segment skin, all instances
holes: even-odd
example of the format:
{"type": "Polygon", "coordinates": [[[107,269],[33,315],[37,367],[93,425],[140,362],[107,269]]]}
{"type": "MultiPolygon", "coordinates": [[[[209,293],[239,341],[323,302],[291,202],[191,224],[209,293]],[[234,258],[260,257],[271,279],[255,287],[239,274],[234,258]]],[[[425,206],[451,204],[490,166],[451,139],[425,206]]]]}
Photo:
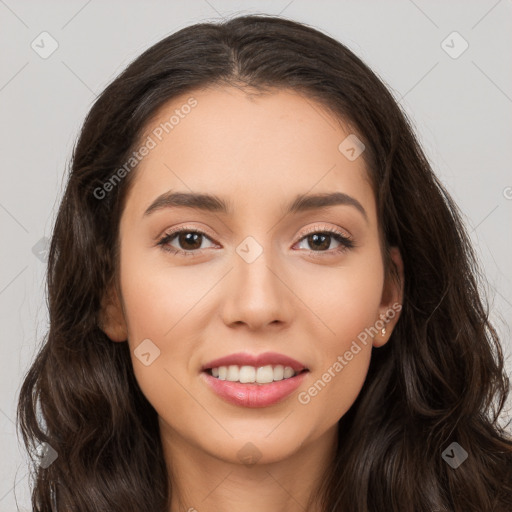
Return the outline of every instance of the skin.
{"type": "MultiPolygon", "coordinates": [[[[135,375],[142,391],[158,413],[162,442],[171,479],[172,501],[170,511],[303,511],[335,449],[337,422],[353,404],[366,378],[372,348],[386,344],[400,314],[386,324],[386,335],[376,334],[308,404],[299,403],[297,394],[310,388],[364,330],[401,299],[403,291],[395,281],[385,279],[382,252],[379,242],[376,204],[362,156],[351,162],[337,148],[350,132],[318,104],[290,90],[249,95],[237,88],[217,87],[192,92],[166,104],[147,128],[146,136],[193,95],[199,104],[141,161],[120,222],[120,265],[118,286],[111,289],[104,303],[102,328],[114,342],[129,342],[135,375]],[[298,390],[283,402],[264,408],[251,409],[226,403],[200,380],[200,367],[211,360],[239,351],[254,353],[273,351],[283,353],[305,364],[311,370],[298,390]],[[161,209],[144,218],[144,211],[158,195],[170,191],[216,193],[233,205],[232,215],[179,207],[161,209]],[[299,194],[340,191],[357,199],[364,207],[368,220],[353,206],[343,205],[282,216],[285,207],[299,194]],[[182,227],[206,232],[195,256],[172,255],[156,244],[170,229],[182,227]],[[340,243],[331,237],[320,250],[306,237],[309,227],[319,233],[336,228],[353,239],[357,246],[336,254],[340,243]],[[264,251],[254,262],[248,264],[235,250],[247,236],[252,236],[264,251]],[[144,339],[150,339],[161,354],[147,367],[133,353],[144,339]],[[239,460],[238,451],[250,441],[261,458],[250,466],[239,460]]],[[[167,244],[184,251],[194,243],[181,244],[177,236],[167,244]]],[[[394,248],[391,254],[403,278],[401,254],[394,248]]],[[[316,503],[307,510],[320,510],[316,503]]]]}

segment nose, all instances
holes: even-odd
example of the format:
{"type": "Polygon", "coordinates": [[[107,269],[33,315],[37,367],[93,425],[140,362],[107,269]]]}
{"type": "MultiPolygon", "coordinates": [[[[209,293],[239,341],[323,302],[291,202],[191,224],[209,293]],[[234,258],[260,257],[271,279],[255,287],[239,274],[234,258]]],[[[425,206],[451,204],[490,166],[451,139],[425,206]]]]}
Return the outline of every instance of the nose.
{"type": "Polygon", "coordinates": [[[292,302],[294,296],[285,274],[276,263],[271,261],[264,250],[257,259],[249,263],[235,253],[233,260],[234,267],[227,277],[224,301],[221,314],[225,324],[232,327],[245,325],[249,330],[257,330],[269,326],[282,327],[289,325],[294,311],[292,302]]]}

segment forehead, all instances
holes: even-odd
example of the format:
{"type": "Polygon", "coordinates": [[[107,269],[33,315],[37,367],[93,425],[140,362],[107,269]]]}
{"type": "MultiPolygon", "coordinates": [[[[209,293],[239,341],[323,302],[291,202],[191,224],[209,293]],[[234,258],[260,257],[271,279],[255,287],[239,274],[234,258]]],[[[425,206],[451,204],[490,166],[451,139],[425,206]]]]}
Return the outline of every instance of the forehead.
{"type": "Polygon", "coordinates": [[[235,210],[248,207],[258,201],[260,205],[269,201],[279,205],[300,194],[339,191],[355,196],[372,212],[373,194],[363,157],[350,161],[338,146],[352,133],[347,127],[318,103],[294,91],[284,89],[263,93],[242,90],[235,87],[215,87],[190,92],[170,101],[161,108],[148,124],[142,139],[152,148],[140,161],[135,171],[134,181],[127,199],[127,207],[143,213],[144,207],[158,195],[170,190],[204,192],[226,197],[235,210]]]}

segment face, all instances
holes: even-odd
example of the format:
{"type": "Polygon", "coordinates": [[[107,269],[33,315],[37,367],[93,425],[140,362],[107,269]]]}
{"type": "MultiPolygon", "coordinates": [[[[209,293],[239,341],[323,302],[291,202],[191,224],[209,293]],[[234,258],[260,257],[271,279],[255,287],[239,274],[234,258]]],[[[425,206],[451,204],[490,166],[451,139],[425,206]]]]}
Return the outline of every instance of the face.
{"type": "MultiPolygon", "coordinates": [[[[284,460],[302,447],[335,431],[337,423],[357,398],[367,374],[372,348],[385,344],[397,320],[401,292],[394,283],[385,280],[374,197],[363,158],[348,158],[338,147],[351,133],[313,101],[287,90],[250,96],[236,88],[212,88],[185,95],[167,104],[149,124],[144,141],[150,149],[139,164],[121,217],[119,290],[106,310],[105,331],[112,340],[129,342],[135,376],[143,392],[158,413],[162,433],[171,443],[182,444],[220,459],[240,463],[245,455],[257,457],[260,463],[284,460]],[[297,376],[268,384],[228,383],[201,370],[213,360],[240,353],[252,356],[273,352],[271,359],[254,362],[273,367],[270,379],[279,378],[278,355],[291,357],[307,370],[297,376]],[[165,197],[172,193],[212,195],[217,199],[201,202],[165,197]],[[339,193],[329,205],[317,200],[297,202],[298,197],[339,193]],[[391,312],[391,317],[382,336],[380,315],[391,312]],[[161,129],[174,113],[173,128],[161,129]]],[[[251,365],[238,358],[249,369],[240,372],[250,380],[254,376],[251,365]]],[[[392,254],[401,271],[399,253],[392,254]]],[[[235,379],[236,369],[228,370],[235,379]]]]}

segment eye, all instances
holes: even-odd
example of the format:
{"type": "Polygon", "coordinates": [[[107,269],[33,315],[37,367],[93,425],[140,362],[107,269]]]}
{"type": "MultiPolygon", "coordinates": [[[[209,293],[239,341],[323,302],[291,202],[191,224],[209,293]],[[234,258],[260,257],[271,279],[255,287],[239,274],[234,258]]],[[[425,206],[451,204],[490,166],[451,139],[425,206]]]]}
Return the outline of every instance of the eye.
{"type": "Polygon", "coordinates": [[[311,252],[325,252],[337,254],[352,248],[355,247],[354,241],[340,231],[331,229],[323,230],[319,230],[316,226],[304,236],[301,239],[298,243],[301,244],[305,243],[309,245],[311,252]],[[329,249],[333,241],[340,245],[334,249],[326,250],[323,249],[329,249]]]}
{"type": "Polygon", "coordinates": [[[183,228],[166,234],[159,240],[158,245],[164,250],[173,254],[178,254],[188,256],[192,256],[201,251],[205,247],[201,247],[204,240],[211,240],[206,234],[199,230],[183,228]],[[178,244],[178,249],[170,244],[174,241],[178,244]]]}

